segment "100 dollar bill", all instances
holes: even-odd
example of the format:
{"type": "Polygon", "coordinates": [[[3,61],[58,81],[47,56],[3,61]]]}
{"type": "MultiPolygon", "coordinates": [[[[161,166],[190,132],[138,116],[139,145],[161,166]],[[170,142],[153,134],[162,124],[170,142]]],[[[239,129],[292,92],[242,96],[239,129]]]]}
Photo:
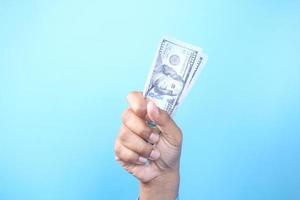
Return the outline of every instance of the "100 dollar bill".
{"type": "Polygon", "coordinates": [[[156,103],[156,105],[167,112],[170,116],[174,115],[175,111],[186,96],[206,62],[207,58],[200,48],[174,39],[164,38],[160,43],[154,62],[147,79],[144,90],[144,96],[156,103]]]}

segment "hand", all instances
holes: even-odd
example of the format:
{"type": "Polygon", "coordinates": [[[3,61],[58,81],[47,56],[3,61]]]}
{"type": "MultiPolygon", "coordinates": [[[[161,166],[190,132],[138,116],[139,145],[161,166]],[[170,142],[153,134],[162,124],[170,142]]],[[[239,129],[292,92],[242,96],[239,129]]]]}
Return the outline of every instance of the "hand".
{"type": "Polygon", "coordinates": [[[115,144],[115,149],[116,159],[124,169],[135,176],[140,182],[141,193],[140,198],[141,200],[148,199],[160,199],[164,200],[176,198],[178,192],[179,182],[179,173],[180,155],[182,140],[182,135],[181,131],[165,111],[161,110],[152,102],[145,99],[141,93],[137,92],[132,92],[127,97],[129,105],[129,109],[125,110],[122,116],[122,123],[120,131],[115,144]],[[155,129],[147,126],[146,121],[153,121],[156,125],[155,129]]]}

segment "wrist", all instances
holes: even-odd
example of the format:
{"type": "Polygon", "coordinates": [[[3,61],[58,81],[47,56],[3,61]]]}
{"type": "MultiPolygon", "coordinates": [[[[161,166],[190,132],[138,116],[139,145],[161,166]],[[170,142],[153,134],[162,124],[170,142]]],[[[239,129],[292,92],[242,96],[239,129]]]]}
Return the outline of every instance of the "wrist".
{"type": "Polygon", "coordinates": [[[171,172],[167,172],[157,177],[150,181],[145,183],[143,182],[140,183],[140,200],[175,200],[178,194],[179,184],[180,181],[179,170],[176,170],[171,172]]]}

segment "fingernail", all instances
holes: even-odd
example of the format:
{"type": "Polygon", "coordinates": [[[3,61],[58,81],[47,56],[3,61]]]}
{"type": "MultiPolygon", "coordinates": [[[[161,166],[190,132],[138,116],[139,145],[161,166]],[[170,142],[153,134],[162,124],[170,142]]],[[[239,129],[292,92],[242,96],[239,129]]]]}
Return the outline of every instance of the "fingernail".
{"type": "Polygon", "coordinates": [[[149,161],[147,159],[141,156],[138,158],[138,161],[141,163],[147,163],[149,161]]]}
{"type": "Polygon", "coordinates": [[[154,160],[158,159],[160,156],[160,152],[158,150],[154,149],[154,151],[153,149],[150,155],[150,158],[148,159],[154,160]]]}
{"type": "Polygon", "coordinates": [[[159,110],[157,106],[151,101],[148,103],[149,109],[154,115],[158,116],[159,114],[159,110]]]}
{"type": "Polygon", "coordinates": [[[155,133],[152,133],[149,138],[149,142],[155,144],[153,143],[157,143],[159,139],[159,134],[155,133]]]}

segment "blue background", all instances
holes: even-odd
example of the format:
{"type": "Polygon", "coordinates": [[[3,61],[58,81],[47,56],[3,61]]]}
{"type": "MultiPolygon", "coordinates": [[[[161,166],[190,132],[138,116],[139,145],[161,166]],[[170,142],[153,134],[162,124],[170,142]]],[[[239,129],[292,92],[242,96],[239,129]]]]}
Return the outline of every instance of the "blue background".
{"type": "Polygon", "coordinates": [[[120,114],[126,107],[125,97],[130,90],[142,90],[160,38],[167,35],[201,46],[209,56],[208,64],[188,97],[179,109],[175,118],[184,133],[181,174],[180,199],[242,200],[293,200],[300,199],[300,4],[298,0],[276,1],[223,1],[219,0],[205,1],[190,0],[184,1],[90,1],[17,1],[1,0],[0,8],[0,200],[64,200],[135,199],[138,194],[137,181],[118,166],[114,160],[113,145],[120,123],[120,114]]]}

